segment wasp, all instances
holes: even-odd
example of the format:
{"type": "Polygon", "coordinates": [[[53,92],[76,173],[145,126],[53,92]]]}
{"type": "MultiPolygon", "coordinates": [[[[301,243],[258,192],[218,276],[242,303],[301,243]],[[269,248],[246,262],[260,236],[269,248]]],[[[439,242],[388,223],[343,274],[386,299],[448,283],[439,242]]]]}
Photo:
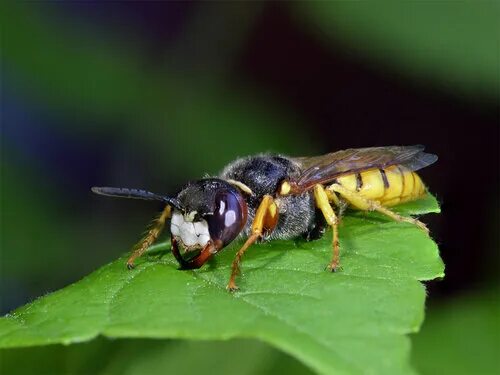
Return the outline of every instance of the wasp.
{"type": "Polygon", "coordinates": [[[198,269],[239,236],[247,238],[233,259],[227,290],[237,290],[236,281],[243,255],[257,240],[291,239],[301,236],[311,240],[321,237],[328,226],[332,228],[332,257],[327,269],[337,271],[340,265],[339,232],[339,212],[344,207],[365,211],[376,211],[395,221],[410,223],[428,233],[425,224],[412,217],[401,216],[390,209],[394,205],[418,199],[428,193],[421,179],[415,172],[435,162],[437,155],[425,153],[422,145],[349,149],[313,157],[290,157],[278,154],[261,154],[238,159],[227,165],[217,177],[201,179],[187,184],[174,196],[159,194],[137,189],[106,187],[93,187],[92,191],[100,195],[158,201],[163,202],[165,207],[143,239],[135,246],[127,262],[128,269],[134,268],[134,261],[144,253],[158,238],[166,223],[170,218],[171,250],[182,269],[198,269]]]}

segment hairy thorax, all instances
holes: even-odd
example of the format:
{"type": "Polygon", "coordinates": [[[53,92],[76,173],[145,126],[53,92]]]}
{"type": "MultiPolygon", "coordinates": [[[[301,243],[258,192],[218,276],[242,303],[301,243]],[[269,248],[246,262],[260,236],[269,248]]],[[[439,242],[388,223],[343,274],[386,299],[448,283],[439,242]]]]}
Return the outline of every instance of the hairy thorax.
{"type": "Polygon", "coordinates": [[[278,155],[269,155],[263,154],[239,159],[226,166],[220,175],[220,178],[233,180],[243,183],[252,190],[253,195],[248,197],[248,219],[243,232],[248,237],[256,210],[263,196],[267,194],[273,196],[278,207],[279,217],[277,225],[268,239],[290,239],[307,233],[314,221],[315,210],[312,194],[308,192],[297,196],[278,196],[277,192],[282,182],[286,179],[292,178],[300,174],[299,166],[286,157],[278,155]]]}

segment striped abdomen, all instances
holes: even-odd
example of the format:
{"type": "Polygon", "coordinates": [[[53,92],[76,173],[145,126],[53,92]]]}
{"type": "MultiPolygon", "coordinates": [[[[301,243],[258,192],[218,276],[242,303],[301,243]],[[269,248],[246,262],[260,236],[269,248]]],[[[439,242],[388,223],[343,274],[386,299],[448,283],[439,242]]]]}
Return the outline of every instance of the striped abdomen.
{"type": "MultiPolygon", "coordinates": [[[[417,199],[426,194],[426,189],[420,177],[414,172],[408,170],[401,166],[396,165],[383,169],[376,169],[343,176],[337,178],[337,182],[349,190],[356,191],[366,199],[375,200],[386,206],[392,206],[401,203],[417,199]]],[[[354,208],[367,209],[364,207],[357,207],[353,204],[354,208]]]]}

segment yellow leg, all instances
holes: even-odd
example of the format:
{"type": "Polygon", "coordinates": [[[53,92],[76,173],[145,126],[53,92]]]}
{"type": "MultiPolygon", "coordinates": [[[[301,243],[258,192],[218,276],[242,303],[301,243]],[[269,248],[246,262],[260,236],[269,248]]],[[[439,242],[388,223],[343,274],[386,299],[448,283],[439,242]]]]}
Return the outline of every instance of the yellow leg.
{"type": "Polygon", "coordinates": [[[144,238],[138,243],[134,246],[134,250],[130,257],[128,258],[127,263],[127,268],[132,269],[134,268],[134,263],[135,259],[141,256],[156,240],[159,236],[164,227],[166,221],[171,215],[171,208],[168,204],[162,212],[160,216],[156,219],[144,238]]]}
{"type": "Polygon", "coordinates": [[[336,194],[332,191],[328,190],[325,190],[325,192],[327,196],[329,201],[334,203],[337,207],[340,207],[341,205],[341,203],[339,199],[336,194]]]}
{"type": "Polygon", "coordinates": [[[333,252],[332,259],[328,267],[330,271],[334,272],[338,269],[339,265],[339,252],[338,229],[338,219],[333,210],[330,204],[329,196],[327,192],[322,185],[317,184],[314,188],[314,196],[317,207],[321,210],[323,214],[328,225],[332,226],[333,232],[333,239],[332,244],[333,252]]]}
{"type": "Polygon", "coordinates": [[[242,257],[249,247],[262,236],[265,230],[273,230],[276,225],[278,217],[277,207],[270,195],[265,195],[262,200],[256,212],[252,225],[252,233],[238,252],[235,257],[232,264],[232,270],[227,288],[230,292],[238,289],[235,280],[236,276],[240,273],[239,267],[242,257]]]}
{"type": "Polygon", "coordinates": [[[325,189],[325,191],[329,201],[334,204],[338,208],[337,213],[337,219],[339,226],[342,222],[343,215],[348,206],[348,202],[344,199],[339,199],[336,194],[332,191],[327,189],[325,189]]]}
{"type": "Polygon", "coordinates": [[[357,207],[363,208],[369,211],[376,211],[381,213],[387,216],[396,221],[401,222],[406,222],[415,225],[424,231],[428,234],[429,232],[425,224],[415,218],[402,216],[381,205],[379,202],[372,200],[367,199],[362,196],[358,193],[345,188],[341,185],[337,184],[333,184],[327,188],[329,190],[334,191],[338,193],[345,199],[357,207]]]}

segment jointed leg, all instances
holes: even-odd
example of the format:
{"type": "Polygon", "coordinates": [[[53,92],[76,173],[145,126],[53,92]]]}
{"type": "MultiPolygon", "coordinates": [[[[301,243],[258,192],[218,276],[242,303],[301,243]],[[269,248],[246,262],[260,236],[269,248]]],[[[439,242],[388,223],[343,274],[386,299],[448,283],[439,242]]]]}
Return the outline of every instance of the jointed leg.
{"type": "Polygon", "coordinates": [[[325,191],[329,201],[337,206],[338,210],[337,211],[338,224],[340,224],[342,220],[343,215],[346,210],[348,206],[348,202],[344,199],[340,199],[335,193],[327,188],[325,191]]]}
{"type": "Polygon", "coordinates": [[[260,232],[253,232],[248,238],[244,244],[240,249],[236,255],[234,260],[233,260],[231,273],[227,288],[230,292],[238,289],[237,284],[236,286],[235,281],[236,276],[240,273],[239,266],[242,257],[249,247],[254,243],[260,238],[261,234],[260,232]]]}
{"type": "Polygon", "coordinates": [[[339,207],[343,204],[342,203],[334,192],[329,190],[325,190],[325,192],[327,196],[329,201],[334,203],[337,207],[339,207]]]}
{"type": "Polygon", "coordinates": [[[352,203],[358,207],[364,207],[366,210],[379,212],[391,218],[396,221],[401,222],[406,222],[415,225],[427,233],[430,233],[425,224],[415,218],[402,216],[381,205],[379,202],[372,200],[367,199],[362,196],[358,193],[350,190],[338,184],[334,184],[330,186],[327,189],[337,192],[342,196],[348,201],[352,203]]]}
{"type": "Polygon", "coordinates": [[[314,187],[314,196],[317,207],[321,210],[324,216],[327,223],[332,227],[333,231],[333,242],[332,240],[333,254],[332,259],[328,267],[330,271],[335,272],[339,266],[339,252],[338,229],[338,219],[333,210],[330,204],[329,198],[327,193],[321,184],[314,187]]]}
{"type": "Polygon", "coordinates": [[[235,257],[232,264],[232,270],[227,289],[231,291],[239,289],[235,283],[235,279],[239,271],[239,266],[242,257],[249,247],[262,236],[265,231],[273,230],[276,225],[278,218],[278,214],[277,207],[270,195],[265,195],[256,212],[254,220],[252,224],[252,233],[238,252],[235,257]]]}
{"type": "Polygon", "coordinates": [[[131,269],[134,268],[134,263],[135,259],[141,256],[156,240],[159,236],[164,227],[166,221],[171,215],[171,207],[168,205],[166,205],[160,216],[156,219],[146,235],[141,241],[134,246],[134,250],[130,257],[128,258],[127,263],[127,268],[131,269]]]}

